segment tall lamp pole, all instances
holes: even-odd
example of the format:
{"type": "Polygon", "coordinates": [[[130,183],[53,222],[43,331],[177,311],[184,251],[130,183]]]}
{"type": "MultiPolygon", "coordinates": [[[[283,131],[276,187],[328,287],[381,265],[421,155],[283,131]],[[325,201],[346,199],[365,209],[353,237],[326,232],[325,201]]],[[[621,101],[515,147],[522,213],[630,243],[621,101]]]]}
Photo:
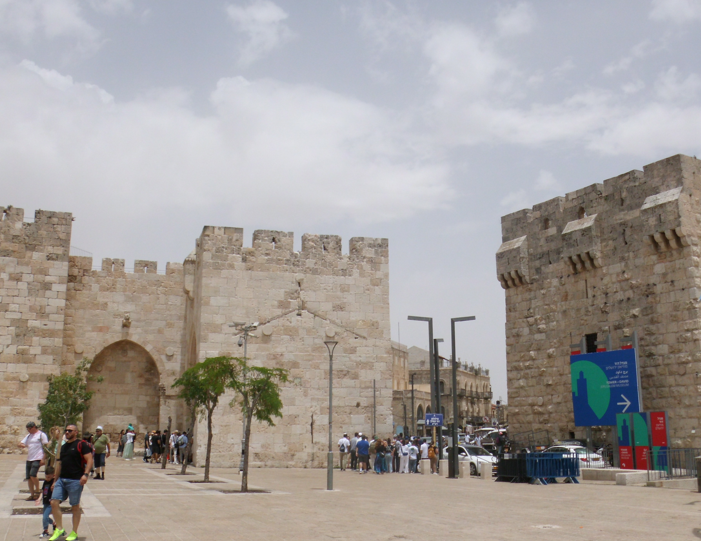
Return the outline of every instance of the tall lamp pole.
{"type": "MultiPolygon", "coordinates": [[[[238,341],[238,347],[244,346],[244,363],[247,359],[247,340],[251,332],[256,330],[259,324],[259,322],[248,324],[244,322],[234,322],[229,325],[231,327],[238,327],[242,333],[238,341]]],[[[241,445],[242,445],[240,462],[239,467],[239,473],[243,473],[245,453],[245,445],[246,441],[245,437],[246,431],[246,413],[244,409],[242,412],[242,436],[241,445]]],[[[242,375],[245,383],[246,377],[246,373],[244,370],[242,375]]]]}
{"type": "MultiPolygon", "coordinates": [[[[441,338],[435,338],[433,350],[434,356],[433,361],[434,371],[433,369],[434,377],[433,388],[435,392],[435,398],[437,406],[434,412],[440,414],[442,411],[442,403],[440,389],[440,363],[439,348],[438,344],[445,341],[441,338]]],[[[439,429],[439,433],[437,439],[434,431],[433,438],[434,444],[437,444],[438,448],[438,455],[439,461],[443,459],[443,438],[442,425],[439,429]]]]}
{"type": "Polygon", "coordinates": [[[333,490],[333,464],[332,421],[333,417],[332,406],[332,384],[333,354],[336,346],[338,342],[334,341],[325,341],[324,344],[326,345],[329,355],[329,424],[328,444],[327,467],[327,490],[333,490]]]}
{"type": "Polygon", "coordinates": [[[433,318],[429,317],[413,316],[408,316],[408,320],[413,321],[424,321],[428,323],[429,337],[429,356],[430,378],[430,383],[432,388],[431,397],[431,407],[433,412],[436,412],[435,393],[433,389],[434,383],[434,365],[433,361],[434,357],[433,323],[433,318]]]}
{"type": "Polygon", "coordinates": [[[457,479],[459,475],[458,438],[457,425],[458,416],[457,403],[457,363],[456,350],[455,327],[455,322],[468,321],[472,321],[476,319],[474,315],[465,317],[451,318],[451,331],[452,353],[452,407],[453,411],[452,436],[452,455],[451,459],[452,465],[452,474],[451,478],[457,479]]]}

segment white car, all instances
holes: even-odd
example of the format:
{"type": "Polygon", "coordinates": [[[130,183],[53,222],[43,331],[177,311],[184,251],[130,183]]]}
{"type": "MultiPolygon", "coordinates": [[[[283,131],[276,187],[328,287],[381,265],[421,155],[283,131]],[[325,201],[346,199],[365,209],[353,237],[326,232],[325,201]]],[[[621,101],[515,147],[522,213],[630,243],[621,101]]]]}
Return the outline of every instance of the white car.
{"type": "MultiPolygon", "coordinates": [[[[496,466],[497,458],[484,448],[473,445],[463,445],[458,446],[459,461],[469,461],[470,465],[469,467],[471,475],[478,475],[480,471],[482,463],[488,463],[491,465],[493,473],[496,466]]],[[[444,458],[448,456],[448,447],[445,447],[443,451],[444,458]]]]}
{"type": "Polygon", "coordinates": [[[542,452],[547,453],[562,453],[575,456],[579,459],[580,468],[605,468],[606,464],[605,461],[601,455],[593,451],[589,451],[586,447],[574,445],[560,445],[547,448],[542,452]]]}

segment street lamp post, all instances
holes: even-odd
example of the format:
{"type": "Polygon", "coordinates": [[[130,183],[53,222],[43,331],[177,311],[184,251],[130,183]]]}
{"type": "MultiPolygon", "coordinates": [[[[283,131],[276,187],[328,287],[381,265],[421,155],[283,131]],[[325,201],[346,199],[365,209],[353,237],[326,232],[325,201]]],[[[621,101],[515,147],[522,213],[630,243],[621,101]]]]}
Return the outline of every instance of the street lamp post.
{"type": "MultiPolygon", "coordinates": [[[[440,363],[439,348],[438,344],[445,341],[441,338],[434,338],[434,356],[432,360],[433,366],[434,380],[432,386],[435,392],[435,398],[437,406],[435,413],[441,414],[442,410],[442,402],[440,388],[440,363]]],[[[443,460],[443,446],[442,444],[443,440],[442,425],[439,430],[439,434],[437,438],[434,431],[433,440],[438,448],[438,456],[439,460],[443,460]]]]}
{"type": "Polygon", "coordinates": [[[415,373],[411,373],[411,412],[412,410],[411,418],[412,422],[411,431],[410,435],[416,435],[417,430],[416,427],[416,414],[414,396],[414,379],[415,373]]]}
{"type": "Polygon", "coordinates": [[[338,342],[334,341],[325,341],[324,344],[326,345],[329,355],[329,424],[328,444],[327,467],[327,490],[333,490],[333,463],[332,422],[333,418],[332,405],[332,384],[333,356],[334,350],[338,342]]]}
{"type": "Polygon", "coordinates": [[[433,318],[429,317],[413,316],[408,316],[408,320],[413,321],[424,321],[428,323],[429,337],[429,357],[430,379],[430,384],[432,389],[431,394],[431,407],[433,412],[437,411],[437,406],[435,402],[434,377],[434,350],[433,327],[433,318]]]}
{"type": "Polygon", "coordinates": [[[452,437],[452,455],[451,459],[452,467],[452,478],[458,479],[459,475],[458,439],[457,424],[457,362],[456,351],[455,328],[455,323],[463,321],[472,321],[476,319],[475,316],[466,316],[468,317],[451,318],[451,331],[452,353],[452,406],[453,410],[452,437]]]}
{"type": "MultiPolygon", "coordinates": [[[[244,346],[244,363],[247,359],[247,342],[249,334],[257,329],[259,322],[248,324],[244,322],[234,322],[229,325],[231,327],[238,327],[243,334],[239,337],[238,344],[239,347],[244,346]]],[[[239,469],[239,473],[243,473],[245,453],[245,445],[246,441],[245,437],[246,431],[246,412],[244,408],[242,412],[242,436],[241,445],[242,445],[239,469]]],[[[245,384],[246,377],[246,373],[244,369],[242,376],[245,384]]]]}

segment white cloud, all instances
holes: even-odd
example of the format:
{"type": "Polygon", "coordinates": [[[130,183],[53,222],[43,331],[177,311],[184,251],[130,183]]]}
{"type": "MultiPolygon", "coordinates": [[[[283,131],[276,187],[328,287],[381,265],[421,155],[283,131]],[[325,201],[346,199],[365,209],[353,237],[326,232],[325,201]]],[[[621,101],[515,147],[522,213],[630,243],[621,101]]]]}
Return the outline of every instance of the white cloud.
{"type": "Polygon", "coordinates": [[[311,224],[341,221],[366,222],[390,221],[447,205],[453,196],[446,165],[432,158],[431,146],[419,138],[408,137],[403,118],[363,102],[312,86],[290,85],[268,80],[248,81],[240,77],[220,80],[210,99],[216,113],[203,117],[191,112],[185,93],[175,90],[143,96],[127,102],[105,99],[107,92],[92,85],[76,82],[69,76],[25,62],[18,68],[0,70],[0,117],[4,119],[0,140],[0,177],[17,179],[39,191],[56,208],[75,208],[82,197],[110,202],[109,207],[123,215],[123,227],[139,228],[160,209],[229,209],[232,223],[311,224]]]}
{"type": "Polygon", "coordinates": [[[94,53],[100,45],[100,32],[89,24],[83,16],[80,4],[77,0],[0,0],[0,33],[13,37],[27,43],[38,38],[50,39],[65,38],[75,40],[75,47],[77,52],[84,55],[94,53]]]}
{"type": "Polygon", "coordinates": [[[531,5],[526,2],[519,2],[518,4],[506,7],[500,11],[495,20],[495,25],[499,36],[506,37],[516,36],[530,33],[535,25],[536,20],[535,13],[531,5]]]}
{"type": "Polygon", "coordinates": [[[89,0],[89,3],[92,8],[97,11],[108,14],[114,14],[122,12],[125,13],[131,13],[134,8],[133,0],[89,0]]]}
{"type": "Polygon", "coordinates": [[[643,81],[638,79],[638,80],[626,83],[621,86],[621,90],[626,94],[634,94],[643,90],[646,86],[643,81]]]}
{"type": "Polygon", "coordinates": [[[603,73],[607,75],[611,75],[618,72],[628,70],[635,60],[642,59],[649,55],[654,49],[652,41],[646,39],[632,47],[629,54],[614,62],[610,63],[604,67],[603,73]]]}
{"type": "Polygon", "coordinates": [[[503,207],[504,212],[514,212],[529,207],[527,194],[525,189],[521,189],[510,192],[500,200],[500,206],[503,207]]]}
{"type": "Polygon", "coordinates": [[[696,98],[701,90],[701,77],[694,73],[690,74],[683,80],[680,79],[677,67],[673,66],[659,76],[655,83],[655,92],[660,99],[667,101],[687,102],[696,98]]]}
{"type": "Polygon", "coordinates": [[[497,52],[491,43],[479,36],[466,25],[446,23],[435,25],[424,45],[424,53],[430,63],[429,73],[438,90],[436,97],[443,104],[463,102],[497,91],[508,88],[513,69],[510,63],[497,52]]]}
{"type": "Polygon", "coordinates": [[[241,50],[239,60],[240,65],[248,66],[262,58],[275,48],[287,42],[294,37],[294,34],[284,21],[288,18],[288,14],[281,8],[269,0],[255,0],[247,6],[233,5],[227,6],[227,13],[236,29],[246,35],[246,41],[241,50]]]}
{"type": "Polygon", "coordinates": [[[545,192],[559,191],[561,190],[561,186],[554,176],[552,172],[545,170],[540,170],[537,178],[534,184],[534,189],[538,191],[547,191],[545,192]]]}
{"type": "Polygon", "coordinates": [[[652,8],[649,14],[650,19],[658,21],[669,21],[678,24],[683,24],[696,21],[701,20],[701,0],[652,0],[652,8]]]}

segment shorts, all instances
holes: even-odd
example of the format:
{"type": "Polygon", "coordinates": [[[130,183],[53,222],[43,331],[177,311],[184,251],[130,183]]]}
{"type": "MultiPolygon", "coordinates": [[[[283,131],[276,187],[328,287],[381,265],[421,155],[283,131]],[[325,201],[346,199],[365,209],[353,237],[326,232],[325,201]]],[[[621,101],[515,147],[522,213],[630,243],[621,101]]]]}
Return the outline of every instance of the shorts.
{"type": "Polygon", "coordinates": [[[40,466],[40,460],[35,460],[33,461],[26,461],[26,479],[37,477],[40,466]]]}
{"type": "Polygon", "coordinates": [[[359,455],[359,460],[361,464],[365,464],[367,466],[369,463],[369,455],[359,455]]]}
{"type": "Polygon", "coordinates": [[[56,482],[52,493],[51,500],[58,500],[62,502],[68,499],[71,506],[78,505],[80,502],[80,498],[84,487],[80,483],[80,479],[73,479],[59,478],[56,482]]]}
{"type": "Polygon", "coordinates": [[[96,468],[101,467],[105,467],[105,463],[106,455],[105,453],[96,453],[94,457],[94,467],[96,468]]]}

